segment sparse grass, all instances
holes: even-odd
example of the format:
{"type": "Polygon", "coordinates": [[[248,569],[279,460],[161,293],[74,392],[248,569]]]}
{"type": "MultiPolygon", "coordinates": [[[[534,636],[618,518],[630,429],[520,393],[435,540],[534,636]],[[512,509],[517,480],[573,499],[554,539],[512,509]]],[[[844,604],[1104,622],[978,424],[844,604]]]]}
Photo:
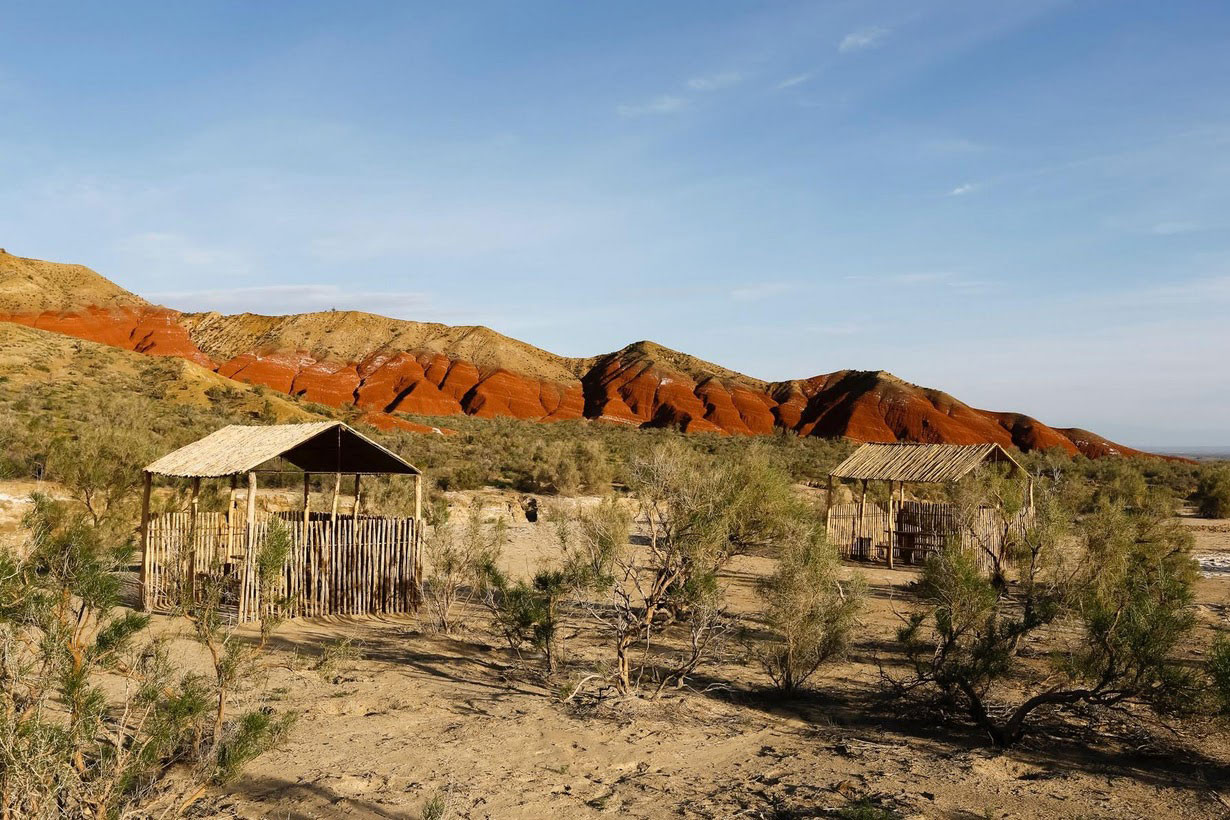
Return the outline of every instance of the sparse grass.
{"type": "Polygon", "coordinates": [[[873,798],[865,797],[850,805],[839,809],[834,816],[843,820],[898,820],[901,816],[897,811],[878,805],[873,798]]]}
{"type": "Polygon", "coordinates": [[[449,815],[449,802],[447,792],[438,792],[427,799],[425,803],[421,814],[422,820],[445,820],[449,815]]]}
{"type": "Polygon", "coordinates": [[[357,661],[361,656],[362,643],[348,637],[322,643],[320,654],[312,665],[312,669],[320,674],[322,678],[326,680],[335,681],[338,670],[342,664],[357,661]]]}

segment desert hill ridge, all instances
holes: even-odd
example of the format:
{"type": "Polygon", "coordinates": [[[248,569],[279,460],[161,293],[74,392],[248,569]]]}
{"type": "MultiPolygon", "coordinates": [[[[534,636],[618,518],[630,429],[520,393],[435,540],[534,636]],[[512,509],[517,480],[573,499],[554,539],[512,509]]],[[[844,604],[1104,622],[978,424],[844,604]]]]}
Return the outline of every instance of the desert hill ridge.
{"type": "Polygon", "coordinates": [[[802,435],[843,436],[860,441],[993,442],[1026,450],[1054,447],[1091,456],[1137,453],[1085,430],[1054,428],[1023,414],[978,410],[944,392],[912,384],[883,371],[842,371],[778,383],[759,380],[643,339],[611,353],[584,358],[562,357],[481,326],[452,326],[395,319],[349,310],[267,317],[257,314],[186,313],[149,303],[86,267],[27,259],[0,252],[0,319],[148,354],[180,357],[229,378],[338,407],[353,405],[375,414],[507,416],[544,421],[586,418],[633,426],[673,426],[688,432],[755,435],[786,429],[802,435]]]}

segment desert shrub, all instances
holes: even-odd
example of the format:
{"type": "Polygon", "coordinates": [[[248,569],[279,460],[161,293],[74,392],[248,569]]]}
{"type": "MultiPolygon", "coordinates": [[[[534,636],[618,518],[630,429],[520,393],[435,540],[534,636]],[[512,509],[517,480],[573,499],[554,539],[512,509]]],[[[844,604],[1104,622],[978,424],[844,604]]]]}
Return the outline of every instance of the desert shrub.
{"type": "Polygon", "coordinates": [[[6,707],[0,713],[0,805],[5,816],[90,818],[126,815],[135,811],[167,813],[191,801],[206,784],[230,777],[274,740],[282,719],[227,721],[211,683],[200,676],[180,673],[170,660],[164,642],[145,637],[149,616],[116,609],[120,585],[115,571],[129,563],[131,544],[111,542],[89,515],[37,495],[24,522],[30,537],[24,554],[0,553],[0,695],[6,707]],[[183,763],[191,776],[188,801],[168,779],[169,771],[183,763]]]}
{"type": "Polygon", "coordinates": [[[558,570],[539,570],[530,582],[512,581],[495,567],[487,567],[485,600],[493,616],[493,624],[514,651],[519,652],[527,644],[542,653],[545,673],[555,673],[562,651],[558,640],[559,609],[560,601],[569,590],[568,578],[558,570]]]}
{"type": "Polygon", "coordinates": [[[600,441],[537,442],[525,463],[510,465],[510,472],[513,476],[513,486],[527,492],[575,495],[581,492],[602,493],[609,491],[614,474],[609,462],[606,449],[600,441]]]}
{"type": "Polygon", "coordinates": [[[1219,519],[1230,518],[1230,466],[1219,465],[1202,468],[1195,493],[1195,499],[1199,513],[1202,517],[1219,519]]]}
{"type": "Polygon", "coordinates": [[[780,540],[779,562],[775,573],[758,584],[766,623],[772,637],[756,643],[755,652],[769,677],[782,692],[791,693],[803,686],[824,663],[839,656],[845,649],[865,595],[865,583],[858,577],[844,583],[840,576],[840,559],[836,549],[828,543],[823,528],[805,520],[780,540]]]}
{"type": "MultiPolygon", "coordinates": [[[[274,631],[285,621],[287,612],[292,602],[289,598],[277,596],[276,591],[280,584],[283,569],[293,544],[292,535],[286,523],[278,518],[271,518],[265,538],[253,559],[257,574],[258,593],[262,608],[260,620],[260,640],[257,649],[263,649],[274,631]]],[[[222,581],[215,585],[219,591],[223,588],[222,581]]]]}
{"type": "Polygon", "coordinates": [[[1103,458],[1092,462],[1093,469],[1090,477],[1095,487],[1092,497],[1093,506],[1103,505],[1134,509],[1140,507],[1145,501],[1149,488],[1144,476],[1141,463],[1137,459],[1117,458],[1103,458]]]}
{"type": "Polygon", "coordinates": [[[530,581],[512,581],[492,563],[486,569],[484,601],[492,614],[493,624],[515,652],[528,645],[542,654],[545,673],[555,674],[565,652],[561,632],[564,606],[609,583],[612,561],[617,549],[626,542],[630,521],[629,513],[616,499],[608,497],[595,509],[579,515],[571,515],[561,507],[550,507],[548,515],[561,556],[559,560],[537,570],[530,581]]]}
{"type": "Polygon", "coordinates": [[[1013,552],[1014,568],[1021,580],[1014,585],[996,584],[980,572],[975,557],[955,545],[930,560],[924,569],[919,591],[928,608],[913,614],[898,634],[915,672],[899,690],[930,689],[962,709],[998,746],[1010,745],[1026,734],[1028,717],[1040,707],[1065,707],[1080,703],[1114,705],[1131,699],[1165,710],[1193,706],[1199,683],[1194,672],[1179,661],[1175,653],[1193,630],[1192,592],[1195,570],[1190,555],[1190,536],[1169,522],[1154,503],[1144,503],[1138,512],[1105,506],[1081,523],[1082,560],[1074,566],[1061,546],[1066,512],[1048,492],[1040,501],[1038,520],[1013,552]],[[1003,710],[989,708],[994,698],[1005,696],[1003,685],[1019,667],[1019,650],[1025,638],[1061,618],[1071,622],[1080,637],[1053,648],[1052,659],[1055,675],[1044,687],[1003,710]]]}
{"type": "Polygon", "coordinates": [[[638,690],[648,675],[658,694],[670,683],[680,687],[705,659],[713,655],[733,629],[717,574],[729,558],[740,551],[770,544],[787,531],[800,506],[787,478],[757,454],[723,464],[702,455],[677,440],[669,440],[628,464],[626,476],[645,537],[644,548],[631,548],[628,537],[629,517],[624,507],[614,500],[579,516],[578,528],[587,543],[574,560],[589,564],[605,605],[593,613],[613,642],[615,687],[624,695],[638,690]],[[684,650],[667,659],[634,650],[650,645],[654,633],[673,624],[687,632],[684,650]]]}
{"type": "Polygon", "coordinates": [[[506,525],[502,519],[490,525],[483,517],[480,503],[476,501],[471,505],[464,527],[459,530],[450,520],[434,526],[424,541],[424,551],[429,567],[424,586],[424,597],[435,626],[441,631],[450,632],[455,628],[454,610],[458,603],[471,600],[481,592],[498,560],[506,539],[506,525]]]}
{"type": "Polygon", "coordinates": [[[1208,672],[1211,684],[1211,694],[1215,701],[1216,708],[1223,714],[1230,714],[1230,638],[1223,634],[1217,637],[1210,649],[1207,664],[1208,672]]]}
{"type": "Polygon", "coordinates": [[[223,601],[237,596],[237,577],[216,566],[182,586],[178,612],[192,625],[194,637],[207,650],[213,674],[210,684],[213,706],[210,744],[202,767],[209,782],[222,783],[233,778],[247,762],[278,744],[288,732],[296,717],[292,713],[276,716],[262,709],[249,710],[231,719],[230,710],[264,680],[264,671],[260,657],[273,630],[284,621],[284,609],[290,601],[273,596],[291,544],[291,535],[283,523],[274,519],[254,559],[261,604],[260,640],[255,646],[239,638],[239,624],[228,618],[223,601]]]}
{"type": "Polygon", "coordinates": [[[142,480],[141,469],[151,457],[147,439],[132,425],[117,426],[107,425],[84,428],[74,437],[57,440],[51,450],[47,468],[48,477],[61,482],[84,508],[97,526],[109,518],[124,518],[131,521],[130,508],[136,495],[135,491],[142,480]]]}
{"type": "Polygon", "coordinates": [[[334,679],[341,664],[357,660],[360,656],[361,644],[352,638],[348,637],[322,643],[319,655],[311,668],[318,673],[326,680],[334,679]]]}

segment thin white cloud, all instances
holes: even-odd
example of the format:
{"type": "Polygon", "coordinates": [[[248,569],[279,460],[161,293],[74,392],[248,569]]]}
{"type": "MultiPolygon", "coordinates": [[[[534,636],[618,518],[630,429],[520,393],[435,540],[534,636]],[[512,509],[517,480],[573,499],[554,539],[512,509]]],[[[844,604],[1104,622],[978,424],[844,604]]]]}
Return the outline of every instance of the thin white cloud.
{"type": "Polygon", "coordinates": [[[814,76],[814,72],[807,72],[789,77],[778,84],[777,89],[784,89],[799,85],[808,81],[814,76]]]}
{"type": "Polygon", "coordinates": [[[972,293],[984,291],[990,287],[991,283],[985,280],[965,278],[952,272],[946,271],[919,271],[891,275],[885,278],[889,282],[906,287],[933,285],[947,288],[964,293],[972,293]]]}
{"type": "Polygon", "coordinates": [[[980,186],[976,183],[964,183],[959,185],[948,192],[947,196],[960,196],[968,194],[978,190],[980,186]]]}
{"type": "Polygon", "coordinates": [[[842,39],[838,46],[838,52],[845,53],[868,49],[880,45],[890,32],[888,28],[878,27],[870,27],[849,33],[842,39]]]}
{"type": "Polygon", "coordinates": [[[809,325],[805,326],[805,330],[817,334],[829,336],[853,336],[867,326],[851,322],[827,325],[809,325]]]}
{"type": "Polygon", "coordinates": [[[431,305],[426,293],[411,291],[379,291],[357,290],[330,284],[288,284],[238,288],[170,291],[148,294],[153,301],[181,310],[232,313],[247,312],[274,315],[340,310],[358,310],[402,318],[421,313],[431,305]]]}
{"type": "Polygon", "coordinates": [[[924,145],[927,150],[935,153],[948,154],[966,154],[982,152],[986,150],[986,146],[982,144],[966,138],[957,137],[932,140],[924,145]]]}
{"type": "Polygon", "coordinates": [[[168,268],[173,271],[189,268],[219,274],[234,274],[248,272],[251,266],[241,255],[227,249],[208,247],[182,234],[173,232],[146,232],[130,236],[115,243],[119,253],[130,255],[143,261],[168,268]]]}
{"type": "Polygon", "coordinates": [[[744,78],[740,72],[729,71],[710,75],[695,77],[688,80],[686,84],[688,88],[697,91],[711,91],[718,90],[732,86],[740,82],[744,78]]]}
{"type": "Polygon", "coordinates": [[[777,282],[768,282],[734,289],[730,291],[730,297],[736,301],[757,301],[790,291],[792,287],[789,283],[777,282]]]}
{"type": "Polygon", "coordinates": [[[946,272],[913,272],[909,273],[899,274],[890,277],[892,281],[901,284],[918,284],[939,282],[952,279],[953,274],[946,272]]]}
{"type": "Polygon", "coordinates": [[[670,95],[662,95],[642,104],[627,104],[617,106],[616,111],[620,116],[631,118],[649,115],[675,113],[686,107],[688,101],[681,97],[670,95]]]}
{"type": "Polygon", "coordinates": [[[1163,236],[1173,235],[1192,232],[1200,229],[1199,225],[1189,222],[1163,222],[1153,225],[1150,233],[1163,236]]]}
{"type": "Polygon", "coordinates": [[[1177,305],[1197,305],[1208,307],[1230,303],[1230,275],[1217,275],[1161,285],[1142,288],[1124,293],[1119,301],[1129,304],[1154,307],[1160,304],[1177,305]]]}

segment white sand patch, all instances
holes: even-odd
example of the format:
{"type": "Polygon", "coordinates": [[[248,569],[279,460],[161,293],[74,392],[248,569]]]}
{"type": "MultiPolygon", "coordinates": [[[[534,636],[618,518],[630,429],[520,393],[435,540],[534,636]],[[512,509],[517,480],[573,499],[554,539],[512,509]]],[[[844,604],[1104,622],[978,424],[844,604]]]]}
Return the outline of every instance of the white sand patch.
{"type": "Polygon", "coordinates": [[[1212,553],[1210,554],[1198,554],[1193,556],[1199,564],[1204,577],[1213,577],[1228,574],[1230,574],[1230,553],[1212,553]]]}

